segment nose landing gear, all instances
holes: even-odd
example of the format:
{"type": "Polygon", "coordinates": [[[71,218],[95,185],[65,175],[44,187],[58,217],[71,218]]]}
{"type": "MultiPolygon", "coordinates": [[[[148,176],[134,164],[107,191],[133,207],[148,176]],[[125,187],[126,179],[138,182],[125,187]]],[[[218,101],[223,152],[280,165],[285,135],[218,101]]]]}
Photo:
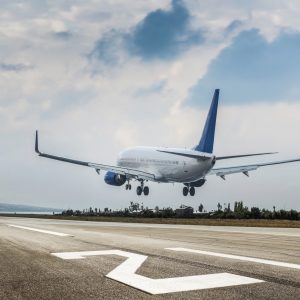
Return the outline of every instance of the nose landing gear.
{"type": "Polygon", "coordinates": [[[125,186],[126,191],[127,190],[131,190],[131,186],[132,187],[129,180],[128,181],[128,182],[125,186]]]}

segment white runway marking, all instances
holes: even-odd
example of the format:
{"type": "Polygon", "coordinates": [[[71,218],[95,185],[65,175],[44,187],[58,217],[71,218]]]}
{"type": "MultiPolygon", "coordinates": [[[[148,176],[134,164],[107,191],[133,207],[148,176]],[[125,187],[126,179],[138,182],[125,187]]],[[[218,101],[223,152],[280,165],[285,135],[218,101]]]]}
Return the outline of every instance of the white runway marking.
{"type": "Polygon", "coordinates": [[[278,266],[283,267],[296,269],[300,269],[300,265],[298,264],[289,263],[263,259],[250,257],[241,256],[226,254],[213,252],[183,248],[165,248],[165,249],[174,251],[185,252],[201,254],[211,256],[226,258],[244,261],[246,261],[264,264],[278,266]]]}
{"type": "Polygon", "coordinates": [[[38,232],[43,233],[59,236],[73,236],[73,235],[62,233],[51,231],[39,229],[28,227],[23,226],[15,225],[8,224],[8,226],[22,229],[38,232]]]}
{"type": "Polygon", "coordinates": [[[68,252],[60,253],[51,253],[55,256],[64,259],[83,259],[87,256],[106,255],[116,255],[124,257],[127,257],[127,260],[121,264],[108,274],[105,276],[135,288],[151,294],[159,294],[177,292],[224,287],[258,283],[264,282],[262,280],[226,273],[212,274],[193,276],[159,279],[153,279],[140,275],[136,274],[137,269],[142,265],[147,258],[146,256],[119,250],[103,250],[99,251],[68,252]]]}

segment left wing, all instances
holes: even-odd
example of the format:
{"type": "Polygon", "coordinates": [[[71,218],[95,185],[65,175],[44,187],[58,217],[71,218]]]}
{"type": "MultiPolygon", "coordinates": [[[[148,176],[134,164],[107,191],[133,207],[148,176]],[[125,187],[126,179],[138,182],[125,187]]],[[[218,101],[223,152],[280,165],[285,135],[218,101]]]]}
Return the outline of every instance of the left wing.
{"type": "Polygon", "coordinates": [[[246,165],[228,167],[220,168],[214,168],[206,175],[215,175],[219,176],[223,179],[225,180],[225,175],[228,175],[236,173],[242,173],[247,176],[249,176],[249,171],[253,171],[261,167],[273,165],[282,164],[286,163],[299,162],[300,160],[300,159],[292,159],[290,160],[286,160],[271,162],[266,163],[262,163],[246,165]]]}
{"type": "Polygon", "coordinates": [[[53,155],[40,152],[39,150],[38,143],[38,131],[36,131],[35,147],[35,151],[39,156],[51,159],[69,163],[90,167],[95,169],[98,174],[100,170],[102,170],[114,172],[121,175],[125,175],[129,178],[131,178],[147,180],[155,181],[156,178],[154,174],[142,171],[135,169],[116,166],[113,166],[89,162],[76,160],[53,155]]]}

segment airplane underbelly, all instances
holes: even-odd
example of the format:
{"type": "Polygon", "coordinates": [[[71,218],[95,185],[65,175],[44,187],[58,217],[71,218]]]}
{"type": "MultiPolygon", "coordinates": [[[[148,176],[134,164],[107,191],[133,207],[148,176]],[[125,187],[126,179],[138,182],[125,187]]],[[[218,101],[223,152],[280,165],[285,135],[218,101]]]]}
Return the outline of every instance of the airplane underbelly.
{"type": "Polygon", "coordinates": [[[191,182],[196,181],[204,177],[207,171],[207,168],[204,168],[197,164],[198,165],[190,166],[186,165],[182,165],[182,167],[172,168],[161,170],[161,174],[169,181],[181,182],[182,183],[191,182]]]}
{"type": "Polygon", "coordinates": [[[163,182],[178,182],[182,183],[193,182],[198,180],[204,177],[211,167],[211,160],[196,160],[193,158],[186,158],[182,159],[171,155],[163,155],[159,152],[148,151],[141,155],[137,156],[127,154],[127,156],[121,156],[118,162],[118,165],[127,168],[131,168],[145,172],[150,173],[154,175],[155,179],[154,181],[163,182]]]}

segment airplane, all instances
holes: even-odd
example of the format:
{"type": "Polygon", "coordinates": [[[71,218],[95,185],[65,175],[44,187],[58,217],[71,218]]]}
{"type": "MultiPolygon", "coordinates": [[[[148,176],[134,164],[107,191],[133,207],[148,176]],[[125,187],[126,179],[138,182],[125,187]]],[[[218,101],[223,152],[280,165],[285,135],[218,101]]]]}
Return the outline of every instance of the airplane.
{"type": "Polygon", "coordinates": [[[225,176],[237,173],[241,173],[249,177],[249,171],[254,171],[261,167],[280,164],[296,162],[300,161],[300,159],[294,159],[245,165],[241,165],[228,167],[216,167],[216,163],[221,160],[262,155],[274,154],[274,152],[225,156],[217,156],[213,154],[214,140],[220,89],[216,89],[214,93],[201,138],[198,144],[191,149],[179,148],[147,147],[136,147],[127,149],[120,153],[117,160],[116,166],[76,160],[52,155],[40,152],[38,144],[38,131],[36,131],[35,142],[35,151],[39,156],[60,161],[93,168],[99,175],[101,170],[107,171],[104,177],[105,183],[114,186],[121,186],[126,183],[125,190],[131,190],[131,181],[134,180],[140,182],[136,189],[136,193],[139,197],[143,193],[146,197],[149,193],[149,187],[144,184],[148,181],[160,183],[178,183],[183,184],[183,188],[182,192],[184,196],[195,196],[195,189],[204,185],[209,175],[215,175],[225,180],[225,176]]]}

